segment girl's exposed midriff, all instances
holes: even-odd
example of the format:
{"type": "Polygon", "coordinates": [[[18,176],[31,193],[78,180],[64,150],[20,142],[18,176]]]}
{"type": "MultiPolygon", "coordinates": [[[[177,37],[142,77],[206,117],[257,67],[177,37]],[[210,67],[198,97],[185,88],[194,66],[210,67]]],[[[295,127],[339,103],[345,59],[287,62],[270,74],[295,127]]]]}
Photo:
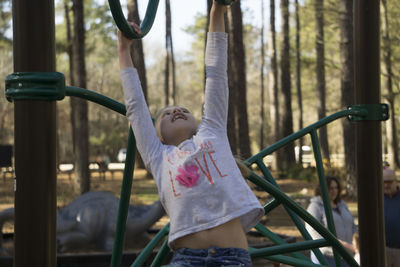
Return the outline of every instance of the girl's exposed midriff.
{"type": "Polygon", "coordinates": [[[182,248],[199,249],[203,249],[208,248],[212,246],[224,248],[233,247],[237,248],[248,249],[248,243],[239,218],[237,218],[214,228],[198,232],[184,236],[176,240],[173,245],[174,249],[182,248]]]}

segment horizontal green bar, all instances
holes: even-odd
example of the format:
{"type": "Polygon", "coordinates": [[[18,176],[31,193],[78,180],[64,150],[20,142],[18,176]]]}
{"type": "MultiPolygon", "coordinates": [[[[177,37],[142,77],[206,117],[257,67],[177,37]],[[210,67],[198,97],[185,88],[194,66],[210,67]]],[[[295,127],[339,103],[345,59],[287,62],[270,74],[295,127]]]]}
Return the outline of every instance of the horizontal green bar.
{"type": "MultiPolygon", "coordinates": [[[[255,229],[265,236],[269,238],[270,240],[276,244],[274,247],[278,246],[280,247],[283,245],[289,244],[286,241],[273,232],[271,231],[263,225],[259,223],[255,226],[255,229]]],[[[307,259],[306,256],[301,253],[297,252],[294,252],[290,254],[296,258],[303,259],[307,259]]],[[[289,250],[288,253],[290,252],[289,250]]]]}
{"type": "Polygon", "coordinates": [[[66,89],[66,95],[69,96],[79,97],[96,103],[124,115],[126,114],[126,109],[125,105],[114,100],[110,98],[96,92],[88,90],[89,89],[78,88],[80,87],[67,86],[66,89]]]}
{"type": "Polygon", "coordinates": [[[300,242],[283,244],[270,247],[257,249],[252,250],[251,255],[254,258],[276,255],[280,254],[284,254],[292,252],[297,252],[307,250],[314,248],[324,247],[329,246],[329,242],[324,239],[320,239],[316,240],[308,240],[300,242]]]}

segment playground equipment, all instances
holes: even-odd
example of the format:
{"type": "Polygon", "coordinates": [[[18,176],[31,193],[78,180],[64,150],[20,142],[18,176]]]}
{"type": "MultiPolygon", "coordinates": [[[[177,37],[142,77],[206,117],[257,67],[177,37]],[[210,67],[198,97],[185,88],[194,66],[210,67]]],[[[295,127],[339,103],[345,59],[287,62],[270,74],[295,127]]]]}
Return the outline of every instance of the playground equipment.
{"type": "MultiPolygon", "coordinates": [[[[150,30],[154,22],[157,11],[159,0],[150,0],[148,3],[144,19],[142,23],[140,24],[141,34],[136,33],[128,23],[126,20],[122,11],[121,5],[119,0],[109,0],[110,9],[117,26],[124,35],[128,38],[132,39],[136,39],[143,38],[150,30]]],[[[217,0],[220,4],[227,5],[231,4],[234,0],[217,0]]]]}
{"type": "MultiPolygon", "coordinates": [[[[253,258],[264,257],[268,259],[296,266],[307,266],[308,259],[298,251],[312,249],[322,263],[327,264],[320,251],[314,248],[325,246],[333,246],[336,252],[335,256],[337,260],[337,265],[340,266],[338,253],[353,266],[357,266],[352,257],[334,237],[335,230],[332,220],[332,216],[319,146],[317,134],[317,129],[339,118],[346,117],[353,121],[368,120],[384,120],[388,118],[388,106],[384,104],[358,105],[350,107],[346,110],[338,112],[283,139],[244,162],[248,165],[255,164],[263,174],[263,179],[254,172],[247,178],[273,196],[275,199],[265,205],[266,214],[282,204],[288,212],[306,241],[293,244],[288,244],[261,224],[254,228],[274,242],[276,246],[263,249],[249,249],[253,258]],[[263,162],[263,158],[286,145],[308,134],[311,135],[314,153],[324,202],[326,206],[327,216],[330,227],[329,232],[301,207],[279,190],[278,185],[263,162]],[[324,239],[312,240],[300,219],[305,221],[316,229],[324,239]],[[293,257],[278,255],[291,252],[293,257]]],[[[14,73],[6,78],[6,96],[9,101],[33,98],[42,99],[64,99],[63,93],[68,96],[80,97],[102,105],[123,115],[126,111],[124,105],[98,93],[77,87],[65,86],[65,79],[61,73],[45,73],[14,73]]],[[[135,147],[131,130],[127,151],[126,169],[124,173],[115,239],[111,266],[119,266],[122,253],[132,182],[135,147]]],[[[169,233],[169,225],[167,225],[144,250],[142,254],[138,257],[133,266],[141,266],[155,247],[169,233]]],[[[160,266],[168,253],[167,240],[165,240],[152,266],[160,266]]]]}
{"type": "MultiPolygon", "coordinates": [[[[6,97],[15,103],[15,119],[16,173],[18,182],[16,188],[16,220],[15,224],[16,238],[16,249],[14,267],[25,266],[32,263],[42,266],[55,266],[55,164],[54,160],[55,144],[54,101],[63,99],[65,95],[79,97],[95,102],[125,115],[125,109],[122,104],[91,91],[74,87],[66,87],[63,75],[54,72],[54,28],[48,27],[49,21],[54,24],[54,5],[50,5],[46,2],[31,4],[29,0],[14,0],[14,32],[15,74],[8,77],[6,83],[6,97]],[[29,218],[29,207],[23,207],[24,199],[33,189],[37,195],[43,194],[45,197],[41,203],[46,203],[43,216],[45,220],[26,228],[26,222],[29,218]],[[39,253],[32,243],[41,240],[47,254],[39,253]],[[27,41],[38,40],[46,45],[26,46],[27,41]],[[34,188],[28,178],[33,177],[38,178],[42,178],[34,188]],[[33,119],[36,124],[33,133],[23,134],[28,131],[33,119]],[[41,160],[29,165],[28,161],[34,157],[39,154],[41,160]],[[29,56],[33,54],[42,56],[36,61],[29,56]],[[29,146],[36,152],[30,152],[22,149],[29,146]],[[37,138],[42,127],[44,138],[37,138]],[[37,227],[40,231],[31,234],[33,227],[37,227]],[[43,50],[51,52],[43,58],[43,50]],[[30,242],[22,238],[30,235],[30,242]],[[32,18],[31,13],[41,17],[32,18]]],[[[311,135],[321,185],[328,219],[332,221],[324,180],[324,174],[318,142],[317,129],[338,118],[350,116],[357,122],[358,173],[363,179],[362,183],[358,178],[359,194],[360,242],[362,266],[384,266],[384,253],[382,219],[382,189],[380,184],[381,170],[381,147],[379,122],[388,118],[386,105],[376,104],[379,100],[379,4],[371,0],[356,0],[355,21],[356,35],[356,80],[357,104],[348,109],[334,114],[282,140],[244,162],[248,165],[256,164],[265,177],[259,176],[253,172],[248,179],[272,195],[274,199],[264,206],[266,214],[282,203],[285,207],[306,241],[288,245],[261,224],[257,225],[256,229],[276,243],[275,247],[262,249],[249,249],[253,258],[262,257],[272,260],[297,266],[315,266],[299,251],[312,249],[322,264],[327,264],[317,247],[330,246],[334,248],[337,266],[341,266],[338,258],[342,257],[352,266],[358,266],[353,259],[334,236],[334,227],[326,229],[292,200],[280,191],[275,181],[262,161],[263,157],[306,134],[311,135]],[[311,240],[300,219],[304,220],[318,231],[323,238],[318,240],[311,240]],[[370,154],[375,155],[374,159],[366,158],[370,154]],[[287,253],[291,256],[282,256],[287,253]]],[[[133,162],[125,167],[112,261],[110,266],[118,266],[121,259],[123,238],[132,182],[135,142],[132,131],[130,130],[126,162],[133,162]]],[[[141,266],[143,261],[159,241],[168,234],[168,225],[159,232],[133,264],[133,266],[141,266]]],[[[164,256],[169,252],[165,241],[151,266],[161,266],[164,256]]],[[[148,8],[141,28],[143,33],[149,30],[150,10],[155,14],[156,8],[148,8]]],[[[227,5],[230,0],[218,0],[227,5]]],[[[123,26],[117,22],[124,33],[123,26]]],[[[154,4],[159,1],[149,1],[154,4]]]]}

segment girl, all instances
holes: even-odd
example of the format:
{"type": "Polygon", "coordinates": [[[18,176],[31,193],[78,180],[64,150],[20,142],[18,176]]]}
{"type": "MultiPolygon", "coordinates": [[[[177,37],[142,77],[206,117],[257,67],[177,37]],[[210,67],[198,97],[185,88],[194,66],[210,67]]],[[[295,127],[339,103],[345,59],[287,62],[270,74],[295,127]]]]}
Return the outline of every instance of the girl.
{"type": "MultiPolygon", "coordinates": [[[[137,141],[137,146],[146,166],[153,175],[157,185],[160,199],[170,219],[170,230],[168,244],[175,253],[169,266],[205,266],[209,264],[232,266],[252,266],[245,233],[253,227],[264,214],[263,208],[241,175],[229,146],[227,134],[228,89],[227,84],[227,34],[225,33],[224,18],[226,7],[214,1],[210,15],[210,23],[205,57],[206,71],[206,86],[204,112],[201,123],[197,125],[195,119],[188,109],[179,106],[165,107],[157,116],[154,128],[141,88],[137,72],[132,63],[129,50],[131,42],[118,32],[119,43],[118,50],[125,103],[127,108],[127,114],[137,141]]],[[[140,26],[131,23],[134,30],[140,34],[140,26]]]]}
{"type": "MultiPolygon", "coordinates": [[[[354,223],[354,219],[348,208],[347,204],[341,199],[341,186],[339,180],[335,177],[331,176],[327,176],[326,179],[334,223],[337,237],[344,247],[346,247],[350,252],[354,253],[354,249],[352,243],[353,234],[356,232],[356,226],[354,223]]],[[[328,228],[324,205],[321,196],[321,190],[319,186],[315,190],[315,197],[312,198],[308,207],[307,211],[312,215],[323,225],[328,228]]],[[[324,247],[320,250],[327,260],[330,266],[335,267],[335,261],[333,257],[333,251],[331,247],[324,247]]],[[[317,239],[322,238],[317,231],[307,224],[306,227],[313,239],[317,239]]],[[[320,263],[312,251],[311,253],[311,259],[313,263],[320,263]]],[[[349,267],[346,262],[342,261],[343,267],[349,267]]]]}

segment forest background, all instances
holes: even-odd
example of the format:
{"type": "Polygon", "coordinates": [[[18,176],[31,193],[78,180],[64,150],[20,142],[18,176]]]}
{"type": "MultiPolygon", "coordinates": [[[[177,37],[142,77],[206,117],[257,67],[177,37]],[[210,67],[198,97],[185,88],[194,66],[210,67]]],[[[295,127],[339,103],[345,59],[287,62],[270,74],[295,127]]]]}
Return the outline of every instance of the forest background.
{"type": "MultiPolygon", "coordinates": [[[[345,0],[273,0],[267,1],[243,0],[234,4],[227,13],[227,27],[230,34],[229,68],[230,90],[229,135],[232,151],[241,157],[246,158],[278,140],[332,113],[343,109],[353,103],[352,2],[345,0]],[[255,1],[259,4],[261,15],[267,8],[269,17],[262,15],[262,24],[254,24],[251,19],[255,12],[241,7],[241,2],[255,1]]],[[[56,0],[56,43],[57,71],[64,73],[68,84],[87,88],[123,102],[116,49],[117,45],[116,28],[106,1],[56,0]]],[[[186,26],[185,31],[194,37],[185,53],[174,50],[171,28],[175,16],[185,16],[178,13],[171,17],[170,0],[164,0],[159,5],[165,5],[165,14],[158,13],[165,21],[165,31],[158,34],[165,36],[165,43],[147,43],[143,47],[141,41],[135,41],[132,50],[132,55],[139,70],[150,110],[153,115],[166,104],[177,104],[188,107],[197,118],[201,118],[204,83],[204,48],[207,25],[207,10],[199,10],[191,25],[186,26]]],[[[126,118],[92,103],[67,99],[57,103],[57,161],[73,163],[87,167],[75,168],[76,191],[84,192],[90,190],[90,172],[86,170],[89,162],[95,161],[98,156],[106,156],[112,161],[116,161],[119,149],[126,147],[128,135],[128,124],[126,118]]],[[[399,112],[398,108],[400,41],[400,2],[395,0],[381,0],[381,102],[391,104],[391,119],[383,124],[383,151],[386,159],[395,169],[400,167],[398,152],[398,134],[399,112]]],[[[355,179],[354,131],[350,124],[344,120],[330,125],[319,132],[322,153],[327,169],[340,168],[339,174],[346,182],[349,196],[356,194],[355,179]]],[[[9,33],[11,28],[11,0],[0,0],[0,80],[4,81],[7,75],[13,72],[12,38],[9,33]]],[[[286,175],[300,176],[303,165],[295,160],[295,146],[310,145],[311,140],[304,138],[301,142],[289,145],[274,157],[273,167],[286,175]]],[[[3,92],[0,97],[0,144],[13,144],[14,127],[13,104],[7,102],[3,92]]],[[[138,16],[138,4],[146,5],[147,1],[128,0],[125,7],[131,20],[138,16]]],[[[207,9],[212,1],[207,0],[207,9]]]]}

